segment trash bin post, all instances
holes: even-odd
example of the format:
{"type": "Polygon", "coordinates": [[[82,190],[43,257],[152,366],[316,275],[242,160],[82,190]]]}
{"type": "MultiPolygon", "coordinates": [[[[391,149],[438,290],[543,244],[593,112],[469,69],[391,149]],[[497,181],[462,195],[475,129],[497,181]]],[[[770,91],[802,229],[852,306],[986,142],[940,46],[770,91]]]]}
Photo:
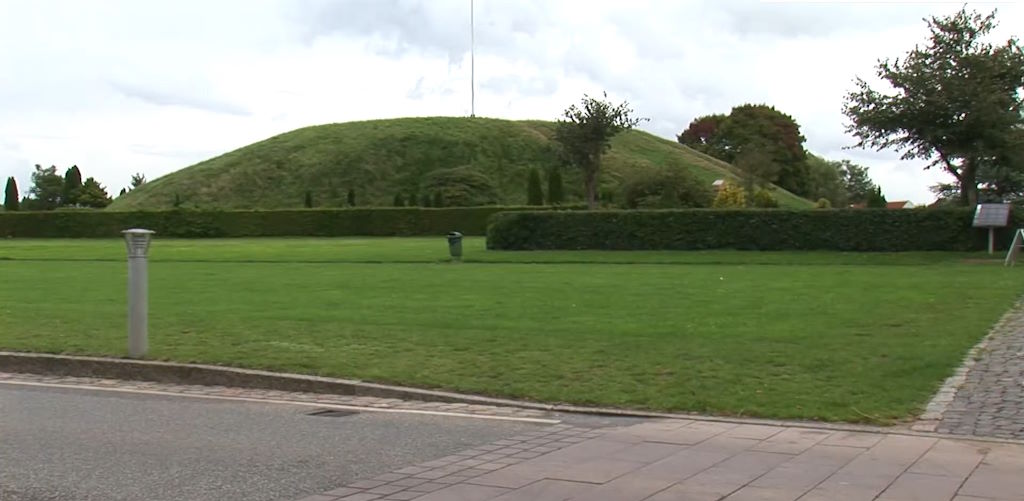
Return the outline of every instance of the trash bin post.
{"type": "Polygon", "coordinates": [[[463,234],[456,231],[448,233],[447,237],[450,255],[453,261],[458,262],[462,260],[462,242],[463,234]]]}
{"type": "Polygon", "coordinates": [[[124,236],[128,253],[128,265],[129,269],[128,280],[128,346],[129,356],[136,358],[144,356],[148,350],[148,250],[154,231],[143,229],[129,229],[122,232],[124,236]]]}

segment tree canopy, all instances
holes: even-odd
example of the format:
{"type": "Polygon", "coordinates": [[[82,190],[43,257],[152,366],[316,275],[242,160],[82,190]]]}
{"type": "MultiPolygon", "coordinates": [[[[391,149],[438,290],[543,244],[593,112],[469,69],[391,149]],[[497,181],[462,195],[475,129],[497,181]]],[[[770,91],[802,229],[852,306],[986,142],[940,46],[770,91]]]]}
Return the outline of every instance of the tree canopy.
{"type": "Polygon", "coordinates": [[[29,209],[40,210],[52,210],[58,208],[61,204],[61,199],[64,187],[64,178],[57,174],[56,166],[51,166],[45,169],[36,163],[34,172],[31,175],[32,185],[29,191],[31,200],[29,209]]]}
{"type": "Polygon", "coordinates": [[[876,68],[878,77],[888,85],[881,91],[873,88],[864,79],[856,78],[854,90],[847,94],[843,111],[851,121],[846,130],[858,139],[857,147],[898,150],[904,159],[919,159],[929,161],[928,167],[941,167],[955,179],[962,205],[975,205],[978,201],[978,187],[983,170],[988,169],[988,175],[1002,169],[1019,167],[1011,164],[1011,159],[1018,159],[1023,149],[1019,137],[1024,121],[1022,114],[1022,90],[1024,86],[1024,52],[1014,37],[997,46],[984,40],[996,26],[995,11],[986,16],[964,8],[952,16],[926,19],[930,34],[926,45],[916,47],[902,58],[881,60],[876,68]]]}
{"type": "Polygon", "coordinates": [[[602,156],[611,148],[611,139],[623,131],[633,128],[646,119],[634,117],[634,112],[626,102],[614,105],[608,101],[606,92],[603,100],[584,95],[579,106],[573,105],[564,111],[564,120],[559,121],[556,127],[555,140],[561,144],[563,152],[569,164],[580,169],[583,174],[586,200],[589,208],[597,208],[597,188],[602,156]]]}
{"type": "Polygon", "coordinates": [[[103,208],[107,206],[111,203],[111,199],[103,186],[98,181],[89,176],[83,183],[80,189],[77,204],[83,207],[94,208],[103,208]]]}
{"type": "Polygon", "coordinates": [[[744,104],[733,108],[728,115],[715,114],[698,117],[677,138],[679,142],[724,161],[732,163],[745,162],[744,172],[754,172],[751,176],[764,182],[774,183],[787,190],[802,196],[809,195],[808,178],[809,172],[806,162],[805,138],[801,134],[799,125],[791,116],[765,104],[744,104]]]}

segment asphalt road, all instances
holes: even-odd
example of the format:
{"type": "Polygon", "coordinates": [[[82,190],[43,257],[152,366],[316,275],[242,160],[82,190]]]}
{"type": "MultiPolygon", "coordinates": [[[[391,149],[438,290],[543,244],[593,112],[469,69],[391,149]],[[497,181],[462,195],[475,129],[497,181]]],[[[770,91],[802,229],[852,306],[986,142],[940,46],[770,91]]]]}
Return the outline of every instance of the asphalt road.
{"type": "Polygon", "coordinates": [[[0,385],[0,501],[237,500],[288,500],[326,491],[358,479],[366,478],[536,429],[542,425],[518,422],[387,413],[364,413],[338,418],[308,416],[311,408],[298,406],[0,385]]]}

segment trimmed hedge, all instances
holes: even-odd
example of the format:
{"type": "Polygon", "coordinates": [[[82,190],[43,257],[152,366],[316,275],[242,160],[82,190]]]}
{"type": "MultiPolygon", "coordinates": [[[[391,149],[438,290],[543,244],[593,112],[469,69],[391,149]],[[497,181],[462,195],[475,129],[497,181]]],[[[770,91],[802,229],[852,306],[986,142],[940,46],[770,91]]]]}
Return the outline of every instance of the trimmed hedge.
{"type": "MultiPolygon", "coordinates": [[[[985,249],[987,245],[987,230],[971,227],[973,211],[969,209],[888,210],[884,209],[792,210],[701,210],[557,212],[528,211],[499,213],[492,217],[487,236],[487,248],[501,250],[686,250],[709,249],[882,251],[968,251],[985,249]]],[[[1022,220],[1015,218],[1011,225],[997,232],[997,241],[1003,249],[1008,248],[1013,228],[1021,227],[1022,220]]]]}
{"type": "Polygon", "coordinates": [[[119,237],[122,230],[130,228],[152,229],[161,237],[200,238],[235,237],[334,236],[413,236],[444,235],[451,231],[459,231],[467,235],[485,235],[489,217],[498,212],[517,208],[494,206],[465,208],[375,208],[230,211],[195,210],[145,211],[129,212],[95,211],[0,212],[0,237],[31,238],[94,238],[119,237]]]}

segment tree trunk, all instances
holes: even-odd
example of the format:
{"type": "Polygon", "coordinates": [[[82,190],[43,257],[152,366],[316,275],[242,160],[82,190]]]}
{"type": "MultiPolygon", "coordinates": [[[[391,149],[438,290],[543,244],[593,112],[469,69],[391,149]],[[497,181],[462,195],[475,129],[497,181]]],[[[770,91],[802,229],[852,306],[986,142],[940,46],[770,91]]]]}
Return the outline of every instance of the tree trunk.
{"type": "Polygon", "coordinates": [[[588,209],[593,210],[598,207],[597,198],[597,170],[588,170],[584,173],[585,193],[588,209]]]}
{"type": "Polygon", "coordinates": [[[965,205],[972,208],[976,206],[978,202],[977,164],[971,159],[966,159],[960,171],[959,182],[960,180],[960,192],[961,202],[965,205]]]}
{"type": "Polygon", "coordinates": [[[598,182],[597,182],[601,164],[601,153],[599,149],[598,151],[591,152],[588,160],[590,164],[584,170],[585,193],[588,209],[593,210],[598,208],[597,189],[598,182]]]}

